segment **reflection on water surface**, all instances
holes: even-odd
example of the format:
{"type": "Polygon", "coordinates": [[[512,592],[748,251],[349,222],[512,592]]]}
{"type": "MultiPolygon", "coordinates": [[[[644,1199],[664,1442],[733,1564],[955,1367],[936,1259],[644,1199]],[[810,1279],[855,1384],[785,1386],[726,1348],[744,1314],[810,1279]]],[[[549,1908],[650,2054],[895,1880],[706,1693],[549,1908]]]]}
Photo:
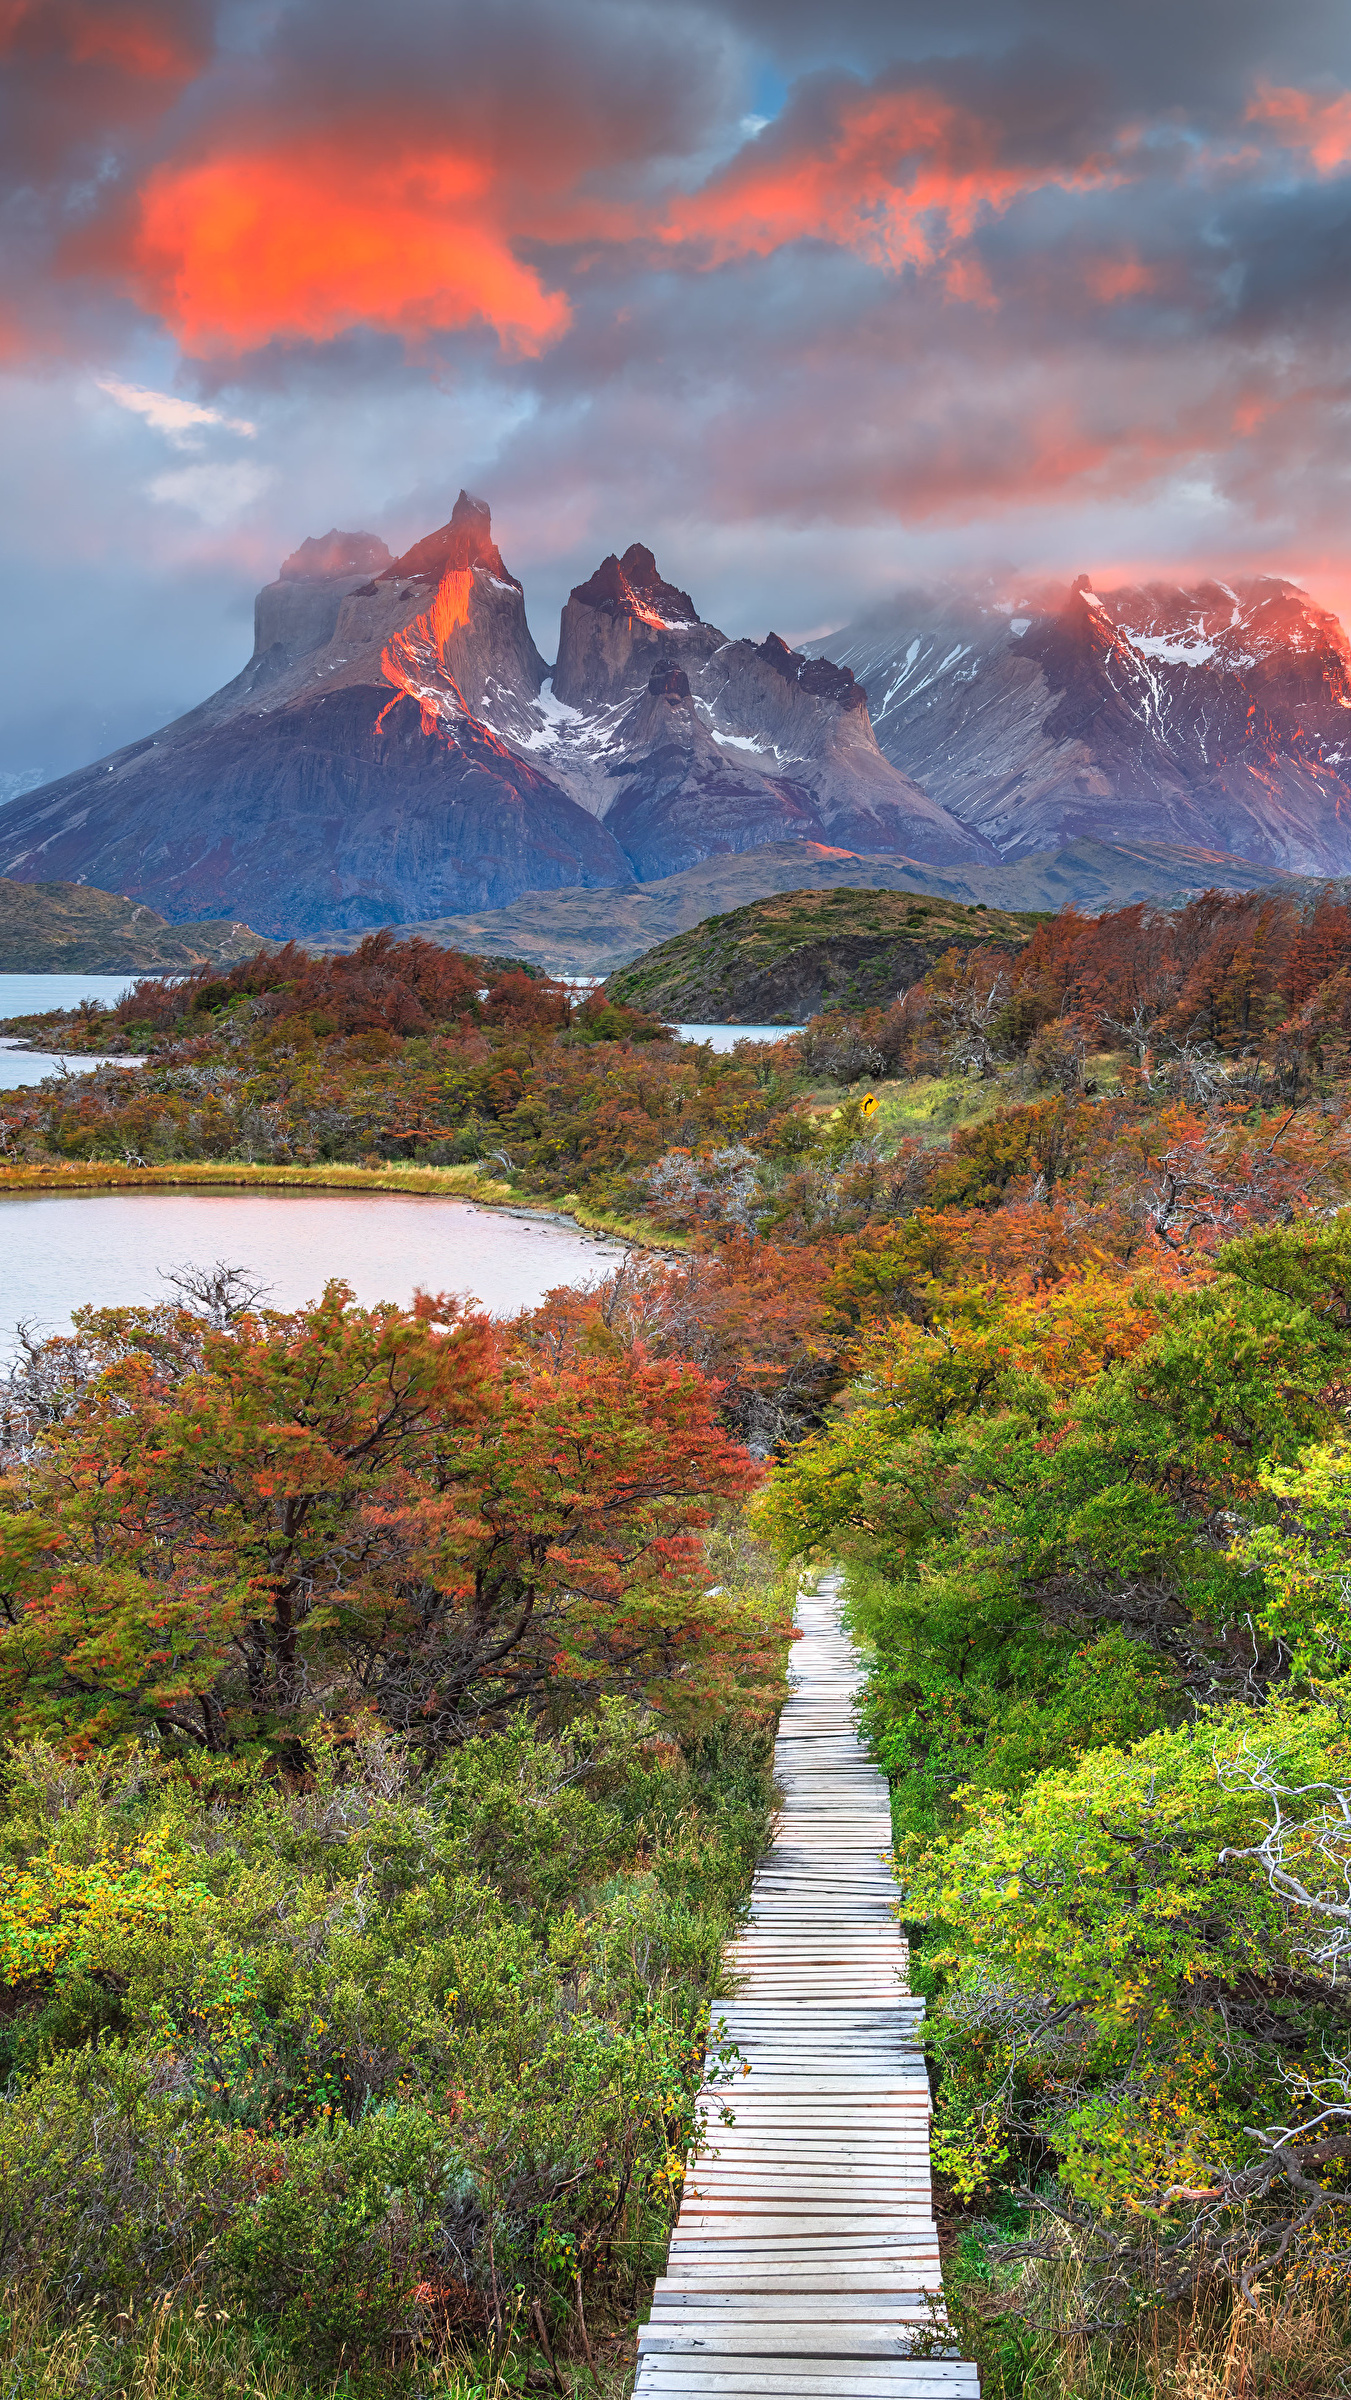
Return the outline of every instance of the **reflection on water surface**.
{"type": "Polygon", "coordinates": [[[506,1315],[536,1303],[555,1285],[594,1280],[613,1270],[620,1249],[565,1223],[536,1221],[437,1197],[285,1191],[193,1191],[0,1196],[0,1347],[8,1355],[16,1322],[33,1321],[42,1331],[65,1330],[73,1308],[84,1300],[103,1305],[154,1302],[166,1296],[159,1271],[187,1263],[208,1267],[218,1260],[247,1268],[271,1287],[264,1304],[289,1309],[314,1298],[331,1277],[346,1279],[363,1305],[387,1299],[407,1304],[416,1288],[470,1293],[493,1314],[506,1315]]]}

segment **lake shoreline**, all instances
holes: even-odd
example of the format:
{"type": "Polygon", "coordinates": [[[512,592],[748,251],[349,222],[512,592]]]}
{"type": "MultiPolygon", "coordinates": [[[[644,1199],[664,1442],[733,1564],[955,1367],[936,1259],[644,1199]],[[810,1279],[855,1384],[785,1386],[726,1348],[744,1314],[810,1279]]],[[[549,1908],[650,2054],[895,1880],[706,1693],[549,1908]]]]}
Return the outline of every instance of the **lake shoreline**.
{"type": "Polygon", "coordinates": [[[582,1232],[605,1237],[630,1248],[675,1255],[686,1247],[678,1238],[641,1220],[620,1219],[587,1207],[570,1195],[556,1205],[543,1199],[526,1206],[510,1186],[481,1176],[473,1162],[449,1167],[402,1165],[363,1166],[338,1162],[325,1166],[203,1161],[183,1161],[165,1165],[127,1166],[115,1161],[45,1162],[38,1164],[0,1164],[0,1198],[25,1194],[211,1188],[365,1191],[460,1200],[496,1213],[542,1222],[573,1224],[582,1232]]]}

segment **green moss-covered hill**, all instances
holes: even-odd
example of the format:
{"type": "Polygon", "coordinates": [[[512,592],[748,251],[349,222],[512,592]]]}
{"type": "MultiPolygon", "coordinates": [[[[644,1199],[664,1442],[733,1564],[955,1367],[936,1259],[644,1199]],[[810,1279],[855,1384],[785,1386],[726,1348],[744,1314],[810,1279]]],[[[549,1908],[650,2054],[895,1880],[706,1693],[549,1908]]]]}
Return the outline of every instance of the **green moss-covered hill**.
{"type": "Polygon", "coordinates": [[[1013,952],[1028,940],[1039,916],[902,891],[843,887],[826,893],[802,890],[772,895],[724,915],[713,917],[650,950],[610,978],[606,988],[612,998],[679,1022],[795,1023],[830,1007],[857,1009],[886,1004],[922,977],[949,948],[991,945],[1013,952]]]}
{"type": "Polygon", "coordinates": [[[109,973],[169,971],[207,964],[231,964],[268,946],[246,925],[226,919],[171,925],[147,906],[93,887],[58,881],[29,884],[0,877],[0,973],[109,973]]]}

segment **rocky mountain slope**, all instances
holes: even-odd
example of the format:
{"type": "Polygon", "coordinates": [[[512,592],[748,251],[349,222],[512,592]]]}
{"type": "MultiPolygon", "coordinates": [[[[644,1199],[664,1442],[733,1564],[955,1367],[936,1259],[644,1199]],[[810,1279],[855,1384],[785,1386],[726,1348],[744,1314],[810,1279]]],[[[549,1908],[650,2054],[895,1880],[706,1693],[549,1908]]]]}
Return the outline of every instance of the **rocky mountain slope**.
{"type": "Polygon", "coordinates": [[[63,882],[25,884],[0,877],[0,973],[76,973],[105,974],[165,972],[208,964],[232,964],[257,952],[261,938],[246,924],[230,920],[170,925],[149,907],[89,886],[63,882]]]}
{"type": "Polygon", "coordinates": [[[276,934],[377,925],[507,904],[528,890],[618,887],[789,837],[912,854],[935,865],[994,862],[995,851],[882,758],[856,681],[778,642],[731,642],[660,576],[651,553],[636,544],[575,589],[563,613],[557,669],[551,673],[528,629],[522,587],[501,558],[486,505],[462,492],[449,522],[394,561],[375,536],[335,531],[302,544],[256,601],[254,654],[238,677],[174,725],[0,810],[0,871],[22,881],[63,874],[124,891],[175,916],[234,909],[276,934]]]}
{"type": "Polygon", "coordinates": [[[545,667],[527,630],[522,589],[500,560],[485,506],[462,495],[448,525],[396,561],[381,565],[369,536],[329,536],[318,558],[301,548],[257,600],[255,652],[239,676],[194,711],[153,736],[0,810],[0,871],[25,881],[65,874],[125,892],[180,919],[229,910],[278,935],[342,924],[367,927],[467,907],[502,904],[527,889],[630,882],[629,861],[604,826],[486,720],[486,705],[503,728],[526,725],[545,667]],[[334,545],[346,551],[332,573],[334,545]]]}
{"type": "MultiPolygon", "coordinates": [[[[940,874],[907,859],[874,854],[866,856],[814,842],[788,840],[734,855],[718,855],[671,876],[619,890],[562,889],[528,894],[503,910],[473,912],[427,921],[406,928],[455,947],[520,957],[562,975],[605,976],[673,935],[774,892],[865,887],[928,894],[1022,911],[1051,912],[1071,903],[1091,913],[1144,900],[1172,906],[1208,888],[1242,892],[1289,880],[1225,854],[1158,844],[1108,844],[1083,841],[1011,864],[940,874]]],[[[355,933],[327,933],[310,945],[326,949],[353,948],[361,937],[355,933]]]]}
{"type": "MultiPolygon", "coordinates": [[[[540,697],[530,753],[613,833],[641,881],[676,873],[714,854],[732,855],[785,839],[822,841],[866,852],[899,851],[939,866],[994,860],[994,851],[884,759],[875,741],[865,696],[851,673],[793,651],[772,632],[763,643],[731,639],[699,617],[693,599],[662,579],[651,551],[636,543],[573,590],[562,613],[557,664],[540,697]]],[[[497,729],[513,737],[494,701],[487,714],[497,729]]]]}
{"type": "Polygon", "coordinates": [[[1038,918],[901,891],[841,888],[825,894],[791,890],[706,921],[649,952],[611,977],[606,988],[612,998],[681,1023],[796,1023],[832,1006],[854,1009],[885,1005],[920,979],[948,949],[987,946],[1013,951],[1028,941],[1038,918]]]}
{"type": "MultiPolygon", "coordinates": [[[[552,668],[528,628],[523,588],[501,557],[486,504],[462,492],[449,521],[394,560],[378,536],[336,530],[303,542],[257,599],[253,656],[224,689],[160,732],[0,808],[0,874],[25,883],[64,878],[123,893],[172,919],[244,918],[270,935],[316,935],[579,903],[784,847],[888,861],[907,886],[973,901],[1118,903],[1134,881],[1152,896],[1195,888],[1197,864],[1210,880],[1351,870],[1351,648],[1335,618],[1280,580],[1096,592],[1082,576],[1070,589],[905,594],[812,651],[724,634],[639,543],[608,557],[567,599],[552,668]]],[[[763,891],[781,880],[767,857],[749,872],[763,891]]]]}
{"type": "Polygon", "coordinates": [[[1096,591],[1082,575],[1072,586],[904,592],[824,643],[832,659],[851,668],[867,689],[880,747],[891,761],[1012,861],[1086,838],[1205,846],[1238,854],[1259,866],[1304,875],[1343,873],[1351,866],[1351,646],[1338,620],[1292,583],[1269,577],[1186,587],[1160,584],[1096,591]]]}

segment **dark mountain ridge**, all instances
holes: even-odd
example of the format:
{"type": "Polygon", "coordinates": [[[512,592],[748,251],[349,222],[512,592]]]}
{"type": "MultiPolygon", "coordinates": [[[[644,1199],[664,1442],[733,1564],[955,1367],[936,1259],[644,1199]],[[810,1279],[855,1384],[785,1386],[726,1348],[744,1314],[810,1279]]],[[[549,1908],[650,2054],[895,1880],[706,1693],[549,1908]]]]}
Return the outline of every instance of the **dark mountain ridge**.
{"type": "Polygon", "coordinates": [[[253,656],[223,689],[158,733],[0,807],[0,873],[23,883],[64,879],[123,893],[172,919],[239,918],[273,935],[334,933],[512,907],[530,895],[623,889],[790,844],[913,864],[915,884],[963,882],[974,893],[1034,860],[1041,885],[1090,902],[1101,885],[1103,844],[1177,858],[1179,884],[1207,854],[1269,876],[1351,871],[1351,648],[1337,620],[1279,578],[1095,593],[1087,580],[1018,594],[908,593],[811,649],[725,635],[637,542],[608,558],[568,596],[552,670],[530,635],[523,588],[500,555],[487,503],[462,491],[449,520],[394,560],[378,536],[336,530],[303,542],[257,599],[253,656]]]}

